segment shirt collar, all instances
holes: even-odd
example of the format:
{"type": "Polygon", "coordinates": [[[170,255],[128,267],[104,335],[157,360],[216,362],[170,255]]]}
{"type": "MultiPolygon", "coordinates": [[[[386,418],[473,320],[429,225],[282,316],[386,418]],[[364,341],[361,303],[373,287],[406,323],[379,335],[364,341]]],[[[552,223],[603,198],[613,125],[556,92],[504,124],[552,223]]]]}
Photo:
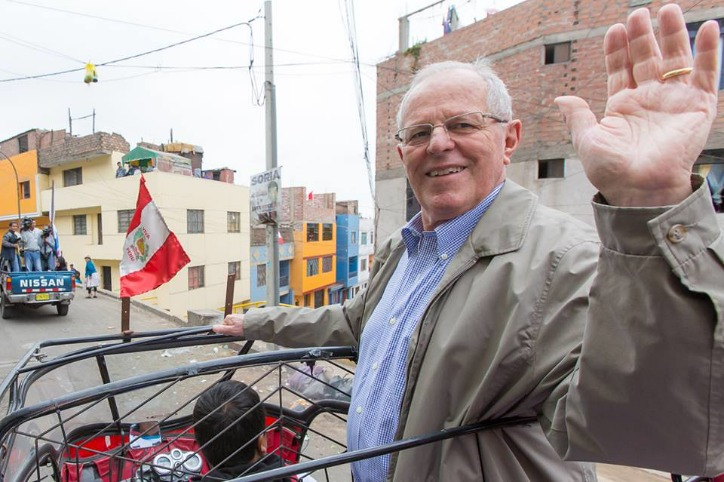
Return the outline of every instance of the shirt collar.
{"type": "Polygon", "coordinates": [[[498,185],[475,207],[459,216],[442,223],[432,231],[424,231],[420,211],[403,227],[401,232],[408,254],[414,252],[418,246],[423,236],[431,236],[437,238],[437,251],[447,253],[456,252],[471,233],[479,221],[497,196],[504,185],[504,181],[498,185]]]}

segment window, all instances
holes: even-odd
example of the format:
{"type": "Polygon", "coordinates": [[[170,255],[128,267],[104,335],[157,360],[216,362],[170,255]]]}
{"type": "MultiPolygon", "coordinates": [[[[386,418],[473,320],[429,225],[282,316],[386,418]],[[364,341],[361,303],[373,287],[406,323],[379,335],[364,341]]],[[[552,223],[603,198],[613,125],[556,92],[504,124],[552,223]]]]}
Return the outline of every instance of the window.
{"type": "Polygon", "coordinates": [[[330,272],[332,269],[333,262],[333,257],[331,256],[326,256],[322,258],[322,272],[327,273],[325,272],[330,272]]]}
{"type": "Polygon", "coordinates": [[[324,290],[317,290],[319,291],[315,291],[314,296],[315,307],[320,307],[324,305],[324,290]]]}
{"type": "MultiPolygon", "coordinates": [[[[720,38],[718,44],[719,61],[718,62],[718,82],[719,90],[724,90],[724,75],[722,75],[722,70],[724,63],[724,18],[714,19],[719,23],[720,29],[720,38]]],[[[696,34],[699,28],[704,22],[698,22],[687,24],[687,29],[689,33],[690,41],[692,50],[695,54],[695,44],[694,42],[696,34]]]]}
{"type": "Polygon", "coordinates": [[[231,275],[233,274],[235,276],[234,278],[237,282],[240,278],[241,264],[240,260],[236,262],[229,262],[228,265],[228,274],[231,275]]]}
{"type": "Polygon", "coordinates": [[[361,233],[360,234],[360,244],[362,245],[366,245],[367,243],[367,232],[363,232],[361,233]]]}
{"type": "Polygon", "coordinates": [[[315,223],[313,224],[308,222],[307,227],[307,241],[311,242],[314,241],[318,241],[319,239],[319,225],[315,223]]]}
{"type": "Polygon", "coordinates": [[[266,286],[267,283],[266,278],[267,272],[266,268],[266,264],[261,264],[257,265],[257,276],[256,285],[257,287],[261,287],[266,286]]]}
{"type": "Polygon", "coordinates": [[[18,137],[18,153],[23,153],[28,151],[29,150],[28,145],[28,138],[27,133],[26,135],[22,135],[18,137]]]}
{"type": "Polygon", "coordinates": [[[189,209],[187,212],[187,233],[204,233],[204,210],[193,210],[189,209]]]}
{"type": "Polygon", "coordinates": [[[232,233],[240,233],[240,212],[227,212],[227,232],[232,233]]]}
{"type": "Polygon", "coordinates": [[[86,215],[73,215],[73,235],[87,235],[87,224],[86,215]]]}
{"type": "Polygon", "coordinates": [[[333,224],[329,223],[324,223],[323,225],[322,238],[324,241],[328,241],[333,239],[333,224]]]}
{"type": "Polygon", "coordinates": [[[132,209],[128,210],[117,210],[118,220],[118,233],[123,234],[127,233],[129,226],[135,212],[135,210],[132,209]]]}
{"type": "Polygon", "coordinates": [[[201,288],[205,286],[204,277],[204,266],[197,266],[195,267],[190,267],[188,270],[188,289],[191,290],[201,288]]]}
{"type": "Polygon", "coordinates": [[[318,274],[319,272],[319,259],[317,258],[310,258],[312,259],[307,259],[307,276],[313,276],[318,274]]]}
{"type": "Polygon", "coordinates": [[[82,169],[80,167],[72,169],[63,170],[63,181],[64,187],[74,186],[82,184],[82,169]]]}
{"type": "Polygon", "coordinates": [[[405,209],[406,218],[405,216],[406,221],[410,221],[421,209],[420,205],[410,185],[409,181],[406,181],[406,211],[405,209]]]}
{"type": "Polygon", "coordinates": [[[365,259],[361,259],[360,262],[360,271],[365,272],[363,271],[367,271],[367,260],[365,259]]]}
{"type": "Polygon", "coordinates": [[[357,256],[349,258],[349,266],[348,264],[349,272],[349,276],[352,277],[356,276],[358,271],[358,257],[357,256]]]}
{"type": "Polygon", "coordinates": [[[350,234],[350,243],[352,244],[356,244],[357,242],[357,232],[353,231],[350,234]]]}
{"type": "Polygon", "coordinates": [[[717,213],[724,213],[724,149],[714,149],[712,150],[704,150],[693,167],[693,172],[700,175],[705,178],[711,194],[712,202],[717,213]]]}
{"type": "Polygon", "coordinates": [[[545,65],[566,62],[570,60],[571,46],[571,41],[545,45],[545,57],[544,61],[545,65]]]}
{"type": "Polygon", "coordinates": [[[561,178],[565,177],[565,166],[564,159],[550,159],[546,160],[538,160],[538,179],[555,178],[561,178]]]}
{"type": "Polygon", "coordinates": [[[23,181],[25,182],[20,182],[19,185],[21,193],[21,198],[24,199],[29,199],[30,197],[30,182],[28,181],[23,181]]]}

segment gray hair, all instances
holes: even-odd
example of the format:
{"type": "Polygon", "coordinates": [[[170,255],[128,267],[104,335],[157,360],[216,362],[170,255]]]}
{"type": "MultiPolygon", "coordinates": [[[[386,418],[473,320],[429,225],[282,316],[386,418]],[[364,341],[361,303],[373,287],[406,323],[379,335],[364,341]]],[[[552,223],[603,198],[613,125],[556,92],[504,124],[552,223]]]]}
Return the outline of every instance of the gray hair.
{"type": "Polygon", "coordinates": [[[423,68],[415,74],[408,90],[403,97],[397,113],[397,122],[398,128],[402,128],[402,116],[409,100],[410,95],[421,82],[438,73],[455,70],[463,70],[472,72],[478,75],[487,90],[487,106],[489,113],[510,121],[513,116],[512,101],[505,85],[491,66],[487,59],[481,58],[472,63],[468,63],[456,61],[447,61],[431,64],[423,68]]]}

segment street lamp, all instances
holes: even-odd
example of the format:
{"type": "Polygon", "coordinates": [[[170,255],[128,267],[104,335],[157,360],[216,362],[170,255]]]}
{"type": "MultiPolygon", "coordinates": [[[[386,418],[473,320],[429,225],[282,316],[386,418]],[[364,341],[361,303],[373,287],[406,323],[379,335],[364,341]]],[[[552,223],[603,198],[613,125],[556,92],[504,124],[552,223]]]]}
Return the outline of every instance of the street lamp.
{"type": "Polygon", "coordinates": [[[21,212],[20,205],[21,195],[20,188],[19,179],[16,168],[12,160],[0,150],[0,155],[6,159],[11,165],[15,175],[17,190],[17,197],[18,219],[17,219],[19,227],[21,222],[21,212]]]}

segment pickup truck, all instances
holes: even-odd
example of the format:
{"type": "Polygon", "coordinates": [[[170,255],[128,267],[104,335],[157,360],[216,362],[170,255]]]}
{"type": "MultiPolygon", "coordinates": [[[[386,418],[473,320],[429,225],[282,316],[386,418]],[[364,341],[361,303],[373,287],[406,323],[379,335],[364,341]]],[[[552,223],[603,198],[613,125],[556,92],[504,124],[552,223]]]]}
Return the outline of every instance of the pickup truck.
{"type": "Polygon", "coordinates": [[[71,302],[74,297],[75,279],[73,272],[69,271],[22,272],[14,272],[0,271],[0,313],[3,319],[11,318],[14,314],[16,306],[22,305],[37,308],[44,305],[54,305],[57,310],[57,315],[66,316],[71,302]]]}

